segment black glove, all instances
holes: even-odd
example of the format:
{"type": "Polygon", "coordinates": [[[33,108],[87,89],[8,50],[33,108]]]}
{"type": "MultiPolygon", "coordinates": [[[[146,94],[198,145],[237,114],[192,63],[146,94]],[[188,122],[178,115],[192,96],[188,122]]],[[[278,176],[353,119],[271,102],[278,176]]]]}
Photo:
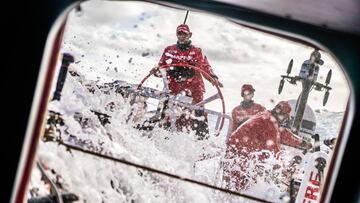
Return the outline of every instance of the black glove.
{"type": "Polygon", "coordinates": [[[217,75],[213,74],[214,75],[211,75],[214,80],[216,81],[219,86],[220,87],[221,87],[222,89],[223,85],[218,79],[217,75]]]}
{"type": "Polygon", "coordinates": [[[301,147],[307,150],[309,150],[313,147],[311,143],[304,140],[303,140],[301,144],[300,145],[301,147]]]}
{"type": "Polygon", "coordinates": [[[221,82],[217,80],[219,87],[223,88],[224,87],[222,83],[221,82]]]}
{"type": "Polygon", "coordinates": [[[149,73],[154,74],[155,77],[161,77],[162,76],[158,66],[156,66],[149,71],[151,72],[149,73]]]}
{"type": "Polygon", "coordinates": [[[160,71],[156,71],[154,74],[155,77],[162,77],[161,72],[160,71]]]}

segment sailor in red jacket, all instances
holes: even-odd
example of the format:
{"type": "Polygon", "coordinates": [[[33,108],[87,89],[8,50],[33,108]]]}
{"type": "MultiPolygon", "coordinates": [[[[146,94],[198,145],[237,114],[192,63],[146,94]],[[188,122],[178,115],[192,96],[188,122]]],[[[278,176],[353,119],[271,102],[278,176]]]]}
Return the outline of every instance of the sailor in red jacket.
{"type": "Polygon", "coordinates": [[[192,44],[190,39],[192,35],[189,28],[187,24],[182,24],[177,27],[176,34],[178,39],[177,44],[172,45],[165,48],[162,55],[160,60],[158,66],[169,64],[185,63],[200,68],[210,75],[213,78],[209,78],[205,75],[203,75],[199,72],[187,67],[181,67],[177,66],[169,69],[167,71],[169,87],[171,94],[175,95],[183,91],[192,96],[193,100],[192,103],[195,104],[202,101],[205,90],[204,84],[202,76],[210,82],[214,79],[220,85],[221,85],[218,81],[218,77],[214,74],[211,67],[208,62],[207,58],[202,54],[202,50],[192,44]]]}
{"type": "Polygon", "coordinates": [[[305,148],[311,148],[311,144],[304,141],[292,133],[287,129],[280,126],[288,118],[291,111],[290,105],[285,101],[280,101],[272,111],[265,111],[251,118],[232,133],[227,142],[227,147],[225,157],[223,179],[228,189],[245,190],[253,183],[256,182],[257,173],[253,171],[254,167],[249,169],[249,165],[255,161],[255,168],[261,162],[271,157],[279,158],[279,153],[281,150],[281,143],[294,146],[301,146],[305,148]]]}
{"type": "MultiPolygon", "coordinates": [[[[205,71],[210,76],[208,76],[188,67],[175,66],[167,69],[167,75],[170,94],[175,95],[182,93],[188,96],[192,97],[192,104],[196,104],[200,102],[204,99],[205,88],[202,76],[214,85],[217,84],[222,88],[222,84],[218,81],[218,77],[214,73],[206,58],[199,47],[193,46],[190,39],[192,35],[187,24],[182,24],[177,27],[176,32],[177,38],[178,40],[176,44],[166,47],[162,55],[158,65],[155,69],[167,64],[173,64],[184,63],[198,67],[205,71]]],[[[196,128],[205,128],[208,126],[203,121],[195,124],[196,128]]],[[[195,117],[201,117],[206,116],[203,111],[195,111],[195,117]]],[[[179,123],[189,123],[186,118],[181,118],[179,123]]],[[[160,76],[158,71],[155,75],[160,76]]]]}
{"type": "Polygon", "coordinates": [[[254,102],[252,99],[254,95],[255,90],[252,85],[248,84],[244,84],[241,89],[241,96],[243,97],[243,101],[237,106],[232,110],[232,132],[233,132],[243,123],[251,117],[257,114],[266,110],[267,109],[263,106],[254,102]]]}

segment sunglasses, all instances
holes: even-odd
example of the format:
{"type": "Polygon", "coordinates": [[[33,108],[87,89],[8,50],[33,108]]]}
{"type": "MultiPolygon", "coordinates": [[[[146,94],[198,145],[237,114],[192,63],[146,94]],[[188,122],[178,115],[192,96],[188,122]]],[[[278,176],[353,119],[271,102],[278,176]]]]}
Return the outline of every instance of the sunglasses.
{"type": "Polygon", "coordinates": [[[247,90],[243,92],[244,97],[245,96],[252,95],[255,93],[253,91],[249,91],[247,90]]]}
{"type": "Polygon", "coordinates": [[[188,35],[188,33],[183,32],[179,31],[178,33],[177,31],[177,35],[181,36],[184,35],[188,35]]]}

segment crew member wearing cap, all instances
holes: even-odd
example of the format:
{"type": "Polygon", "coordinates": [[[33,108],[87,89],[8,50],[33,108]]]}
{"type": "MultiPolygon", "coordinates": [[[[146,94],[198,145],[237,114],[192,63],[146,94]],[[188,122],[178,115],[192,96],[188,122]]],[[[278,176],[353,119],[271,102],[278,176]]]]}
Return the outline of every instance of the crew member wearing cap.
{"type": "MultiPolygon", "coordinates": [[[[192,97],[192,104],[196,104],[204,100],[205,88],[202,76],[214,85],[224,86],[218,81],[218,77],[214,73],[207,59],[203,54],[201,49],[193,45],[190,39],[192,35],[188,25],[182,24],[176,28],[177,43],[173,45],[166,47],[157,66],[152,70],[156,70],[160,67],[167,64],[172,64],[185,63],[199,68],[205,71],[209,75],[201,74],[200,72],[188,67],[177,66],[167,69],[167,75],[170,94],[175,95],[182,93],[186,94],[188,96],[192,97]]],[[[205,121],[197,122],[200,120],[195,120],[195,128],[207,128],[207,119],[205,113],[202,111],[195,111],[196,117],[205,117],[205,121]]],[[[183,117],[181,123],[188,123],[183,117]]],[[[159,77],[159,70],[155,75],[159,77]]],[[[182,128],[182,126],[178,124],[178,128],[182,128]]],[[[199,133],[198,129],[194,129],[199,133]]]]}
{"type": "MultiPolygon", "coordinates": [[[[173,64],[184,63],[195,66],[202,69],[212,77],[210,78],[205,75],[202,76],[210,82],[214,84],[214,82],[221,86],[223,85],[218,81],[218,77],[213,72],[211,67],[208,62],[207,58],[203,54],[201,49],[193,45],[190,39],[192,35],[190,31],[189,26],[185,24],[181,24],[176,28],[177,43],[169,46],[165,48],[162,55],[157,67],[159,67],[168,64],[173,64]]],[[[184,90],[192,96],[193,100],[193,104],[203,101],[203,95],[205,91],[204,83],[200,72],[199,72],[187,67],[181,67],[177,66],[167,70],[167,73],[169,80],[168,82],[170,91],[174,96],[184,90]]]]}
{"type": "MultiPolygon", "coordinates": [[[[251,185],[255,183],[258,176],[257,169],[260,168],[260,162],[263,162],[271,157],[271,156],[276,158],[275,160],[280,158],[281,146],[282,143],[292,146],[299,146],[308,149],[312,147],[311,144],[304,141],[300,138],[293,134],[287,129],[282,127],[281,124],[288,118],[291,111],[290,105],[285,101],[281,101],[270,111],[265,111],[254,116],[234,131],[227,141],[227,147],[225,156],[225,160],[223,163],[224,170],[223,179],[228,189],[245,190],[251,185]]],[[[282,166],[284,164],[279,163],[272,165],[276,167],[282,166]]]]}
{"type": "Polygon", "coordinates": [[[257,114],[266,110],[267,109],[263,106],[254,102],[252,99],[254,95],[255,90],[252,85],[248,84],[244,84],[241,89],[241,96],[243,97],[243,101],[237,106],[232,110],[232,132],[236,130],[239,126],[251,117],[257,114]]]}

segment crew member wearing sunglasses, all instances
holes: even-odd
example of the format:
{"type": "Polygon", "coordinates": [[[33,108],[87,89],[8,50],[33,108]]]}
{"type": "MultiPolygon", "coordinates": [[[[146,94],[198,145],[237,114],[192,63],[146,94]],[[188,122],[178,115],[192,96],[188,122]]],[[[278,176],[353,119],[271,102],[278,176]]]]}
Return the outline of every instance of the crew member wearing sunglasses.
{"type": "MultiPolygon", "coordinates": [[[[206,56],[204,56],[201,49],[192,44],[190,39],[192,35],[189,26],[185,24],[181,24],[176,28],[177,43],[166,47],[157,66],[152,70],[155,70],[155,76],[160,77],[162,76],[158,70],[161,66],[169,64],[177,64],[182,63],[198,67],[209,75],[203,74],[199,71],[195,70],[190,67],[182,66],[173,66],[167,69],[166,72],[170,94],[174,95],[181,94],[188,96],[192,98],[192,104],[196,104],[204,100],[205,86],[202,77],[203,77],[213,84],[223,87],[222,83],[219,82],[218,77],[214,74],[206,56]]],[[[201,137],[205,136],[208,132],[207,117],[204,111],[200,110],[195,110],[195,119],[189,119],[188,115],[177,120],[177,125],[178,129],[182,129],[185,126],[192,124],[192,128],[197,131],[195,133],[201,137]]]]}

